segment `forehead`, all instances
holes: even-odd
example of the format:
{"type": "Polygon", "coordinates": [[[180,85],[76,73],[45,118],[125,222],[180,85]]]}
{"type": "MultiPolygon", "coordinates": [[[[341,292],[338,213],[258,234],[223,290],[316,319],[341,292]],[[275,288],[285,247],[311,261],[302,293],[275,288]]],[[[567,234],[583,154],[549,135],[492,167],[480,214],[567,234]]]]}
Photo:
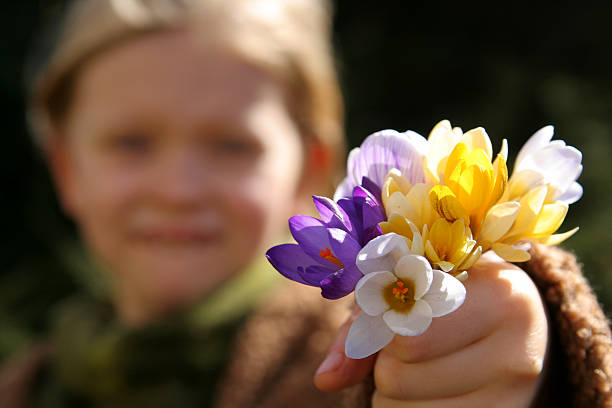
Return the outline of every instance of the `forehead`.
{"type": "Polygon", "coordinates": [[[186,29],[148,34],[128,40],[101,53],[85,64],[77,80],[73,104],[74,109],[89,120],[108,121],[116,118],[129,117],[145,113],[168,116],[177,115],[185,118],[190,115],[205,116],[235,120],[248,111],[249,106],[263,97],[272,95],[282,100],[280,84],[265,72],[229,53],[204,47],[193,34],[186,29]]]}

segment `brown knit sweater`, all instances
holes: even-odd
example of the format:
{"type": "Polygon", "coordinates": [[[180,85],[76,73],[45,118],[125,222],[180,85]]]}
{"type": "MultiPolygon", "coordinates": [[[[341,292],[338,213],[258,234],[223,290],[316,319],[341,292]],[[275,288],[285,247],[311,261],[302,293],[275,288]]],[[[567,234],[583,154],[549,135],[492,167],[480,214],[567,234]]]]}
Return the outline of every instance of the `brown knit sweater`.
{"type": "Polygon", "coordinates": [[[359,408],[369,406],[371,391],[367,392],[363,385],[341,393],[323,393],[314,387],[313,376],[335,337],[337,329],[350,314],[352,304],[351,300],[331,301],[322,298],[318,289],[287,282],[287,283],[252,316],[238,336],[237,344],[224,381],[220,386],[218,408],[252,407],[267,408],[289,407],[294,408],[316,407],[321,408],[344,407],[359,408]]]}
{"type": "Polygon", "coordinates": [[[530,261],[521,265],[531,276],[538,287],[548,308],[552,328],[552,358],[547,387],[543,391],[551,402],[556,394],[561,402],[565,384],[570,385],[566,390],[574,407],[612,407],[612,340],[609,323],[573,255],[558,248],[537,245],[531,249],[532,257],[530,261]]]}
{"type": "MultiPolygon", "coordinates": [[[[349,407],[354,408],[368,407],[373,388],[369,382],[340,393],[328,394],[318,391],[313,384],[313,375],[336,334],[337,329],[350,313],[350,301],[328,301],[321,298],[316,289],[289,282],[263,304],[244,326],[240,334],[224,381],[220,384],[218,408],[254,407],[263,408],[349,407]]],[[[530,274],[540,290],[547,306],[551,324],[551,352],[545,382],[533,407],[612,407],[612,339],[607,320],[573,255],[555,247],[535,246],[531,249],[532,259],[520,266],[530,274]]],[[[16,363],[0,372],[0,408],[23,407],[28,381],[35,374],[40,358],[26,358],[21,365],[16,363]]]]}

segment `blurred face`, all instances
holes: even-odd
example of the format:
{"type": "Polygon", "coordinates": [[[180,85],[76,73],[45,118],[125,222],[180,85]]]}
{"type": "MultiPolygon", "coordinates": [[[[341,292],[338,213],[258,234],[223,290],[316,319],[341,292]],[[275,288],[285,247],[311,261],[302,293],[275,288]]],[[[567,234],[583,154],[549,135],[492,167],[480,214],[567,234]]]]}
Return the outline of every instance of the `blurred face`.
{"type": "Polygon", "coordinates": [[[88,245],[115,275],[119,301],[131,304],[124,313],[127,319],[138,320],[137,304],[152,313],[189,302],[211,290],[260,255],[264,243],[281,231],[296,202],[303,161],[302,141],[288,111],[280,85],[264,73],[228,55],[203,50],[188,31],[148,34],[116,46],[89,61],[80,74],[59,146],[55,149],[54,168],[65,206],[77,222],[88,245]]]}

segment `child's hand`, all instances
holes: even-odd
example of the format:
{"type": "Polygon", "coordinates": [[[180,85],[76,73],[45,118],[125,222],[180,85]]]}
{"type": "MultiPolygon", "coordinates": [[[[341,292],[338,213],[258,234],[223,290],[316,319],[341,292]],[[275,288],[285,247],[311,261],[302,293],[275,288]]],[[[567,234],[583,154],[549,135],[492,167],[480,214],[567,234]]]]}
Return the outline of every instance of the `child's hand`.
{"type": "Polygon", "coordinates": [[[351,360],[344,356],[344,341],[353,317],[341,329],[337,340],[330,350],[328,357],[315,376],[315,384],[323,391],[334,391],[359,383],[373,368],[376,390],[373,397],[373,407],[527,407],[535,396],[544,365],[548,334],[548,328],[543,303],[535,286],[525,272],[511,264],[484,256],[470,271],[466,282],[467,296],[464,304],[456,311],[446,316],[434,319],[428,330],[422,335],[415,337],[396,336],[392,342],[375,356],[360,360],[351,360]]]}

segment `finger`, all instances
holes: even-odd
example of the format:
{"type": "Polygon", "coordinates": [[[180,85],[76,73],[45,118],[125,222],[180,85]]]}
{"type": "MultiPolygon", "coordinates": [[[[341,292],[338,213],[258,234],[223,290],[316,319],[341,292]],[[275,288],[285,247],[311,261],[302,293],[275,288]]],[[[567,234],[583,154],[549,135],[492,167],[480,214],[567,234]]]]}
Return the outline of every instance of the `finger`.
{"type": "Polygon", "coordinates": [[[494,336],[486,338],[459,351],[436,359],[415,363],[403,363],[384,350],[379,353],[374,372],[374,378],[377,388],[381,394],[388,398],[409,401],[435,398],[450,397],[475,391],[492,381],[496,381],[500,376],[504,362],[495,358],[500,350],[496,347],[499,341],[494,336]]]}
{"type": "MultiPolygon", "coordinates": [[[[402,361],[412,363],[434,359],[457,351],[491,334],[503,323],[512,302],[517,279],[521,280],[521,285],[533,285],[525,273],[513,265],[507,263],[482,261],[470,270],[468,279],[465,283],[466,289],[466,298],[464,304],[456,311],[448,315],[433,319],[431,326],[420,336],[395,336],[394,340],[386,347],[387,351],[402,361]]],[[[534,286],[535,296],[538,296],[534,286]]]]}
{"type": "Polygon", "coordinates": [[[372,403],[372,408],[464,408],[485,407],[508,408],[525,407],[530,406],[530,402],[533,397],[530,384],[524,382],[520,380],[514,383],[504,383],[496,386],[476,390],[472,392],[448,398],[441,398],[411,401],[405,401],[388,398],[376,390],[373,396],[372,403]]]}
{"type": "Polygon", "coordinates": [[[364,380],[372,370],[376,357],[375,355],[369,357],[364,359],[357,360],[346,357],[344,350],[344,346],[350,326],[359,312],[359,308],[356,308],[352,314],[339,330],[337,337],[330,349],[327,356],[318,369],[314,379],[316,387],[323,391],[336,391],[359,383],[364,380]]]}

